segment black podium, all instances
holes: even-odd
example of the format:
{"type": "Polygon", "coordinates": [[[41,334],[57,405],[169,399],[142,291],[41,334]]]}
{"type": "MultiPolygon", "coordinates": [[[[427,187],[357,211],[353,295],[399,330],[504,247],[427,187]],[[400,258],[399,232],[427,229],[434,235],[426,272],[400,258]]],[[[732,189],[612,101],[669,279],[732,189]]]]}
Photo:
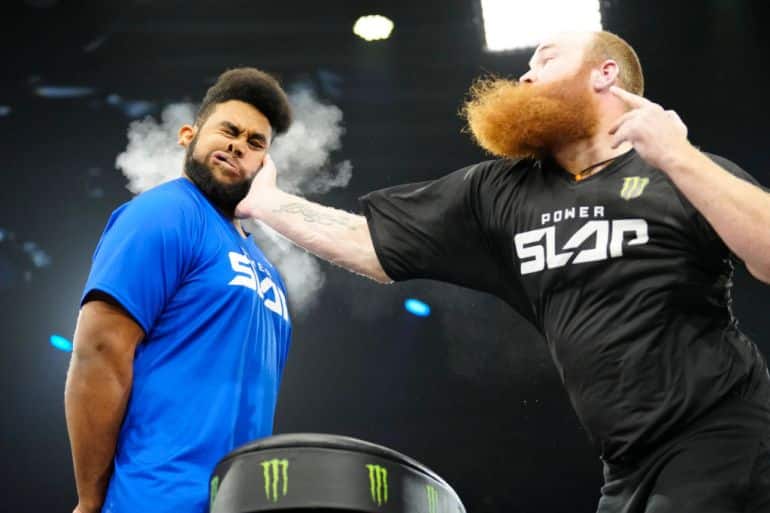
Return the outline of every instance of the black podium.
{"type": "Polygon", "coordinates": [[[353,438],[326,434],[289,434],[264,438],[235,449],[218,463],[210,480],[210,513],[302,512],[465,513],[465,509],[456,493],[443,479],[420,463],[391,449],[353,438]]]}

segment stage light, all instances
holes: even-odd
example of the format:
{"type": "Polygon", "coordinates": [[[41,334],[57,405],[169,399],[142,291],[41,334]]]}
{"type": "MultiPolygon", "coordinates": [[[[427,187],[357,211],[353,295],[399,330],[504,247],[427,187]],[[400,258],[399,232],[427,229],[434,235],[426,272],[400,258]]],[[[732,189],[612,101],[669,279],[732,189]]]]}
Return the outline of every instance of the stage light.
{"type": "Polygon", "coordinates": [[[90,87],[74,86],[40,86],[35,88],[35,93],[39,96],[47,98],[60,99],[65,99],[80,98],[90,96],[95,93],[95,89],[90,87]]]}
{"type": "Polygon", "coordinates": [[[410,298],[405,301],[404,304],[406,310],[416,316],[422,317],[426,317],[430,315],[431,310],[429,305],[417,299],[410,298]]]}
{"type": "Polygon", "coordinates": [[[353,33],[367,41],[382,40],[387,39],[390,35],[394,27],[393,21],[381,15],[370,15],[361,17],[355,22],[353,29],[353,33]]]}
{"type": "Polygon", "coordinates": [[[599,0],[539,0],[535,2],[528,0],[481,0],[486,46],[487,51],[503,51],[536,46],[545,38],[558,32],[571,31],[587,31],[602,30],[600,6],[599,0]]]}
{"type": "Polygon", "coordinates": [[[53,347],[62,351],[68,352],[72,352],[72,342],[65,338],[59,335],[53,334],[50,338],[50,342],[53,347]]]}

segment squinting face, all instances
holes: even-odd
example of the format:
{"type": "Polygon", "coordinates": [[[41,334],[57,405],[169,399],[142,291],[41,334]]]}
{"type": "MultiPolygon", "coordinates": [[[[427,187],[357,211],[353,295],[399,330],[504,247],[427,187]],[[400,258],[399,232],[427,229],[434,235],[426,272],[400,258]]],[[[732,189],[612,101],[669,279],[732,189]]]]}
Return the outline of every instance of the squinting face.
{"type": "Polygon", "coordinates": [[[252,181],[261,167],[269,147],[272,131],[268,119],[258,110],[250,104],[235,99],[215,105],[214,110],[197,130],[189,125],[182,128],[180,132],[181,142],[187,149],[185,164],[185,173],[202,191],[212,202],[227,214],[232,216],[236,205],[247,193],[252,181]]]}
{"type": "Polygon", "coordinates": [[[551,38],[543,42],[538,46],[529,62],[529,70],[519,78],[521,83],[542,84],[563,80],[576,74],[583,65],[585,49],[590,40],[590,35],[582,33],[565,33],[551,38]]]}
{"type": "Polygon", "coordinates": [[[199,129],[195,136],[197,140],[191,157],[207,166],[218,181],[225,184],[230,184],[252,179],[260,168],[268,149],[271,136],[271,127],[267,118],[252,105],[235,99],[216,105],[215,109],[199,129]]]}

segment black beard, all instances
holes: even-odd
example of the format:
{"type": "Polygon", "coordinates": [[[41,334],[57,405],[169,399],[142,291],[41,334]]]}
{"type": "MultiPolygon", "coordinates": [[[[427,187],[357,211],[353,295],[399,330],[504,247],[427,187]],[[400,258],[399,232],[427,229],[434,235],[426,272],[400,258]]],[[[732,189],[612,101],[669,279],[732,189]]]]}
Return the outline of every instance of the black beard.
{"type": "Polygon", "coordinates": [[[209,167],[195,159],[193,155],[196,139],[189,146],[186,153],[184,169],[186,174],[208,199],[213,204],[227,216],[234,217],[235,209],[238,204],[247,194],[254,178],[231,184],[220,183],[215,177],[209,167]]]}

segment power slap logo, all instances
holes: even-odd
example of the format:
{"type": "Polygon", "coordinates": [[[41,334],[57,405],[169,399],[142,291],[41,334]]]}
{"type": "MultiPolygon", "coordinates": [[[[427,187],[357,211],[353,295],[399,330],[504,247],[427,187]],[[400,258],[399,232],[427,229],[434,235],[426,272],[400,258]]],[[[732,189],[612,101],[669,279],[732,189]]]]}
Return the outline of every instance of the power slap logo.
{"type": "Polygon", "coordinates": [[[649,241],[647,220],[643,219],[604,219],[604,206],[579,206],[541,214],[541,226],[550,225],[515,234],[514,239],[515,250],[520,262],[520,273],[524,275],[561,267],[566,265],[600,261],[622,257],[625,247],[645,244],[649,241]],[[575,230],[561,247],[557,246],[557,231],[559,240],[564,240],[563,230],[574,230],[574,225],[570,224],[569,228],[558,228],[561,222],[570,219],[587,219],[584,223],[575,230]]]}
{"type": "Polygon", "coordinates": [[[233,286],[242,286],[250,289],[256,291],[267,308],[288,321],[288,310],[286,298],[283,292],[272,279],[269,271],[260,263],[256,264],[248,255],[230,251],[228,255],[232,269],[235,273],[235,277],[227,284],[233,286]]]}

